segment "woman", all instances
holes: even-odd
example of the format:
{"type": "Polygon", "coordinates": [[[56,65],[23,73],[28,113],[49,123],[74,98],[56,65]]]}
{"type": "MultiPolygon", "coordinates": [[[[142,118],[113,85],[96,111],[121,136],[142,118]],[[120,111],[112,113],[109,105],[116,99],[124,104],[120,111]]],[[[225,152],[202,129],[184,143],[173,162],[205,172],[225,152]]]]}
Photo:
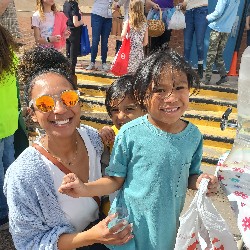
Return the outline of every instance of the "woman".
{"type": "Polygon", "coordinates": [[[191,61],[190,60],[190,56],[193,39],[193,35],[195,34],[196,38],[196,46],[198,58],[198,73],[200,78],[203,78],[203,72],[204,50],[204,42],[205,34],[208,24],[206,17],[208,13],[208,0],[186,0],[181,4],[182,9],[186,9],[185,16],[186,27],[184,30],[184,57],[187,62],[191,61]]]}
{"type": "Polygon", "coordinates": [[[36,43],[37,44],[48,47],[54,47],[58,49],[62,49],[65,45],[66,38],[68,35],[66,22],[68,18],[62,13],[56,10],[56,6],[53,0],[37,0],[36,5],[36,11],[32,17],[32,27],[34,31],[34,35],[36,43]]]}
{"type": "Polygon", "coordinates": [[[79,94],[76,87],[73,83],[70,64],[67,59],[59,52],[52,48],[37,47],[25,53],[21,60],[19,68],[19,77],[21,82],[25,84],[25,98],[30,110],[33,121],[38,122],[41,128],[45,130],[45,135],[37,141],[35,145],[26,149],[9,168],[6,174],[5,184],[4,188],[9,207],[10,229],[16,249],[73,249],[94,244],[92,247],[85,249],[107,249],[102,245],[93,243],[112,244],[122,244],[131,239],[131,225],[127,226],[122,232],[116,233],[123,225],[122,223],[111,229],[106,226],[114,216],[108,217],[91,228],[87,230],[94,221],[98,219],[98,197],[79,199],[70,198],[58,192],[58,188],[66,172],[72,172],[78,174],[82,180],[87,181],[95,180],[101,177],[100,159],[103,145],[96,130],[86,126],[79,128],[80,114],[79,94]]]}
{"type": "Polygon", "coordinates": [[[101,38],[101,55],[102,63],[101,70],[105,71],[109,71],[109,66],[107,64],[108,40],[111,31],[112,25],[112,6],[113,0],[95,0],[94,3],[92,10],[91,17],[92,36],[91,57],[91,61],[89,65],[86,69],[87,70],[93,70],[97,67],[96,66],[95,64],[98,51],[98,46],[101,38]]]}
{"type": "Polygon", "coordinates": [[[15,152],[14,147],[14,134],[18,127],[18,103],[16,81],[16,75],[15,73],[18,61],[18,60],[14,52],[17,50],[17,45],[13,39],[11,35],[4,27],[0,25],[0,39],[1,43],[0,50],[0,114],[0,231],[8,228],[8,208],[6,199],[3,193],[3,188],[4,176],[6,171],[15,158],[14,157],[15,152]]]}
{"type": "MultiPolygon", "coordinates": [[[[66,54],[69,59],[70,57],[70,59],[72,66],[72,74],[75,75],[75,69],[77,62],[77,57],[79,53],[80,49],[80,41],[82,25],[84,24],[78,3],[78,0],[66,0],[63,6],[63,10],[64,14],[68,17],[67,25],[71,32],[69,37],[66,42],[66,54]]],[[[76,84],[76,78],[74,75],[75,82],[76,84]]]]}

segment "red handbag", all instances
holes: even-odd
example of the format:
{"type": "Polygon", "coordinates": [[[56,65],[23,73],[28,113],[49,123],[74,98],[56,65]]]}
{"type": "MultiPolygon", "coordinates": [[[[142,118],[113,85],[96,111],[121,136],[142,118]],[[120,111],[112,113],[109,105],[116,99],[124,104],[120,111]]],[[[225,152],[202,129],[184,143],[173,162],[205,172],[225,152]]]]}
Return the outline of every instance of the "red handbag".
{"type": "Polygon", "coordinates": [[[128,69],[129,58],[130,50],[130,39],[128,35],[129,33],[129,26],[128,24],[128,29],[126,37],[123,39],[122,44],[112,63],[111,67],[110,72],[117,76],[121,76],[128,73],[127,69],[128,69]]]}

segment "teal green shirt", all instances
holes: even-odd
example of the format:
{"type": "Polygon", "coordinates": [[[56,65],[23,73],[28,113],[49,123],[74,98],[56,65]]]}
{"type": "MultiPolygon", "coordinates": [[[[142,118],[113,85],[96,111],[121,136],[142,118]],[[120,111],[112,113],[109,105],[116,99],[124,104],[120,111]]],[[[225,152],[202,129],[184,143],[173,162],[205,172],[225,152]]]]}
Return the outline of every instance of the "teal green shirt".
{"type": "Polygon", "coordinates": [[[135,237],[125,245],[119,246],[106,246],[112,249],[133,250],[167,250],[174,249],[175,240],[179,222],[179,217],[184,205],[185,197],[188,185],[188,179],[190,175],[200,174],[200,168],[202,156],[203,137],[197,127],[190,123],[188,123],[186,128],[181,132],[177,134],[171,134],[161,130],[149,123],[146,115],[123,125],[116,137],[111,157],[110,164],[106,171],[109,176],[125,177],[125,181],[123,187],[111,206],[125,205],[129,213],[129,222],[133,223],[133,232],[135,237]]]}
{"type": "Polygon", "coordinates": [[[16,78],[15,74],[7,73],[8,72],[3,72],[0,78],[0,139],[7,137],[14,134],[18,127],[18,100],[17,95],[16,78]]]}

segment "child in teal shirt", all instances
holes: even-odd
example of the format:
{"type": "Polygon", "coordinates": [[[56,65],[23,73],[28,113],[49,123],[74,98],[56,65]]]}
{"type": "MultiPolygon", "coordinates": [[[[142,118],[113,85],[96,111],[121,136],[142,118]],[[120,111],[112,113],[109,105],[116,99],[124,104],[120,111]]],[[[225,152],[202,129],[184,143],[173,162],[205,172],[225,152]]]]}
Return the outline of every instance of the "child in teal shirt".
{"type": "Polygon", "coordinates": [[[196,79],[196,75],[189,65],[175,52],[165,48],[152,54],[142,62],[135,75],[134,92],[136,100],[143,108],[147,108],[148,114],[124,125],[116,136],[110,162],[106,172],[108,175],[94,182],[83,183],[73,174],[66,175],[59,191],[75,197],[84,196],[102,195],[111,193],[120,188],[121,190],[110,208],[117,206],[125,206],[129,214],[129,222],[133,223],[134,238],[124,245],[108,247],[112,249],[133,250],[153,250],[174,249],[180,214],[183,208],[187,188],[197,189],[202,178],[210,178],[208,193],[210,195],[217,191],[218,182],[216,177],[208,174],[201,174],[200,168],[202,156],[202,147],[203,141],[201,133],[195,125],[181,118],[188,107],[190,89],[196,79]]]}

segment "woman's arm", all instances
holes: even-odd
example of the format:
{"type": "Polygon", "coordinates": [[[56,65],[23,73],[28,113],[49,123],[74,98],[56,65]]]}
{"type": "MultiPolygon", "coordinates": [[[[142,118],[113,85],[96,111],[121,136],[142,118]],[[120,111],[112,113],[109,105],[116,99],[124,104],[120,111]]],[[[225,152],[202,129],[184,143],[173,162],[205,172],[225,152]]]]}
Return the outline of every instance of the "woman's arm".
{"type": "Polygon", "coordinates": [[[95,243],[115,245],[121,245],[126,243],[133,238],[132,231],[132,225],[130,224],[124,228],[120,233],[119,230],[125,226],[122,222],[113,227],[109,229],[108,226],[109,222],[115,217],[115,215],[111,215],[106,218],[90,229],[86,231],[80,233],[70,234],[63,234],[59,237],[58,244],[58,250],[66,250],[91,245],[95,243]]]}
{"type": "Polygon", "coordinates": [[[246,26],[245,24],[246,30],[249,30],[250,28],[250,16],[247,16],[246,19],[246,26]]]}
{"type": "Polygon", "coordinates": [[[160,8],[158,4],[157,5],[154,1],[148,0],[146,0],[145,3],[149,8],[158,9],[160,8]]]}
{"type": "Polygon", "coordinates": [[[148,43],[148,27],[147,27],[144,35],[143,42],[143,46],[146,46],[148,43]]]}
{"type": "Polygon", "coordinates": [[[66,194],[70,196],[75,198],[82,197],[88,197],[101,196],[110,194],[119,189],[120,189],[124,182],[124,178],[120,177],[109,176],[105,176],[95,181],[87,183],[83,183],[74,173],[71,173],[64,176],[63,181],[61,185],[58,190],[61,193],[66,194]]]}
{"type": "Polygon", "coordinates": [[[34,31],[34,35],[36,44],[49,44],[55,42],[59,42],[61,38],[59,35],[46,37],[47,38],[42,38],[41,36],[40,29],[37,27],[33,26],[34,31]]]}
{"type": "Polygon", "coordinates": [[[128,21],[128,20],[124,22],[122,30],[121,37],[123,40],[126,36],[129,22],[128,21]]]}
{"type": "Polygon", "coordinates": [[[78,21],[78,16],[73,16],[73,23],[75,27],[80,27],[78,26],[84,25],[84,23],[81,15],[81,19],[79,20],[78,21]]]}

